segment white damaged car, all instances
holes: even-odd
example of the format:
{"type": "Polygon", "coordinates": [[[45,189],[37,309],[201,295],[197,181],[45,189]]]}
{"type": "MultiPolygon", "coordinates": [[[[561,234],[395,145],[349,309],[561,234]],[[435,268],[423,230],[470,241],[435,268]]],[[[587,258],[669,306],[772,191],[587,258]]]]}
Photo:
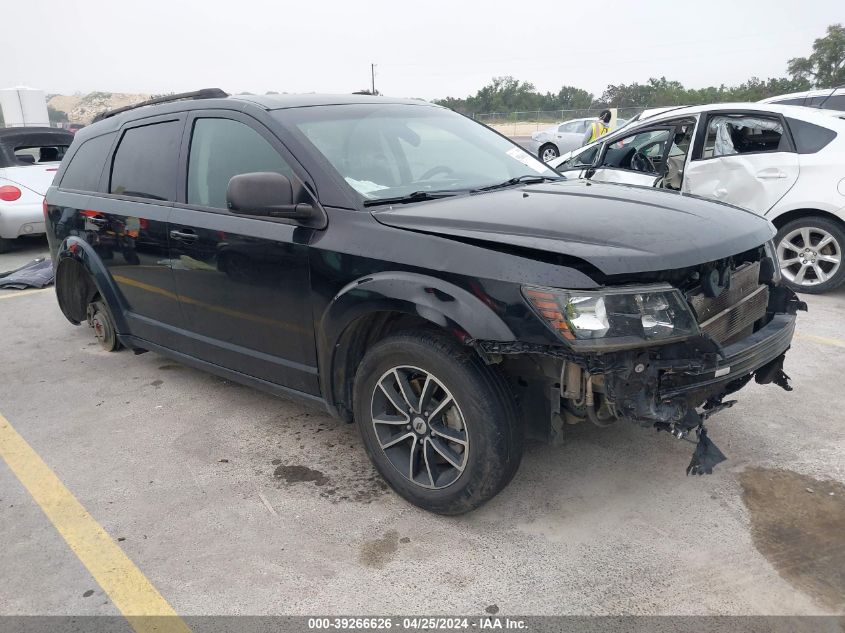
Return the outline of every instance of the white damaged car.
{"type": "Polygon", "coordinates": [[[12,240],[21,236],[37,235],[45,232],[43,205],[44,196],[52,181],[66,150],[73,140],[73,135],[67,131],[46,127],[21,127],[17,128],[0,128],[0,253],[7,251],[12,245],[12,240]]]}
{"type": "Polygon", "coordinates": [[[593,143],[563,155],[548,164],[568,177],[660,188],[730,203],[765,216],[778,228],[776,243],[782,274],[790,286],[799,292],[822,293],[833,289],[845,282],[845,129],[843,112],[760,103],[739,103],[676,108],[640,120],[593,143]]]}

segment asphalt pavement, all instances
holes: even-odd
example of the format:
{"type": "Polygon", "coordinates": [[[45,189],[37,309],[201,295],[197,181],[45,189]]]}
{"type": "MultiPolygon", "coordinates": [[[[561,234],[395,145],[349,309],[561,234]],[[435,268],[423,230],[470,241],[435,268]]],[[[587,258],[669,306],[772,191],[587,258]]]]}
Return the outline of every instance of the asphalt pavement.
{"type": "MultiPolygon", "coordinates": [[[[798,336],[785,364],[795,390],[752,384],[737,394],[738,404],[711,419],[710,436],[730,459],[711,476],[685,477],[693,444],[629,425],[567,427],[564,447],[529,444],[517,476],[507,489],[480,510],[454,519],[435,516],[412,507],[386,488],[365,456],[357,430],[315,410],[191,369],[153,353],[103,352],[86,326],[74,327],[62,317],[52,291],[0,291],[0,426],[13,429],[104,533],[99,536],[118,549],[179,615],[238,614],[828,614],[845,612],[845,396],[842,379],[845,374],[845,288],[825,296],[806,296],[811,312],[799,315],[798,336]]],[[[71,536],[84,529],[57,504],[49,508],[0,460],[0,594],[0,615],[118,615],[122,611],[104,588],[103,572],[81,562],[103,554],[71,536]]],[[[0,257],[2,271],[47,252],[41,242],[0,257]]]]}

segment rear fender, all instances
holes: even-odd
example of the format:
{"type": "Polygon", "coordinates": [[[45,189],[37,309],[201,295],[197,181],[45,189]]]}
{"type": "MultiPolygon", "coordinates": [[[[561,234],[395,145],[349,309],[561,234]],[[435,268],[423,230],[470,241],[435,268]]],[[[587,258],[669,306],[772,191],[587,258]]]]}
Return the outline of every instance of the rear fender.
{"type": "MultiPolygon", "coordinates": [[[[56,289],[62,311],[68,319],[77,324],[81,321],[79,310],[67,305],[62,305],[62,290],[60,286],[60,267],[67,265],[66,261],[71,260],[82,266],[89,276],[99,294],[110,308],[118,333],[129,333],[124,314],[125,303],[119,290],[101,259],[88,243],[76,236],[70,236],[64,240],[57,251],[56,260],[56,289]]],[[[81,297],[87,303],[92,297],[81,297]]]]}

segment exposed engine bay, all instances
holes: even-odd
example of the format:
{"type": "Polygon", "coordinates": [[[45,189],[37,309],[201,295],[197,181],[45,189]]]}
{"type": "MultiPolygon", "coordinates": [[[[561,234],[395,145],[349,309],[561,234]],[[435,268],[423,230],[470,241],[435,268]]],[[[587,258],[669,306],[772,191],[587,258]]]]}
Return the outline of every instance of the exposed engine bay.
{"type": "Polygon", "coordinates": [[[792,338],[796,311],[807,309],[792,291],[778,284],[776,263],[763,246],[739,255],[688,269],[638,275],[631,279],[612,279],[618,283],[642,282],[645,275],[649,281],[667,282],[681,291],[696,320],[699,334],[682,341],[629,349],[583,353],[563,347],[534,348],[530,345],[476,341],[476,346],[492,362],[504,362],[527,416],[529,434],[552,443],[562,443],[565,426],[588,421],[603,428],[621,420],[667,432],[682,440],[694,432],[698,441],[687,474],[709,474],[725,457],[708,437],[705,421],[719,411],[732,406],[736,401],[725,399],[754,379],[758,384],[774,384],[791,391],[782,363],[792,338]],[[543,403],[540,391],[547,395],[543,403]]]}

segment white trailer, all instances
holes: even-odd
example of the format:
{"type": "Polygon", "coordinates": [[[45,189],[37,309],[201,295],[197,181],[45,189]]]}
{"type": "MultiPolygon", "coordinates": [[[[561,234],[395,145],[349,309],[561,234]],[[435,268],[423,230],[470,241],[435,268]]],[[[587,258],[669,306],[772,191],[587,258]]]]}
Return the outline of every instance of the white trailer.
{"type": "Polygon", "coordinates": [[[0,90],[0,107],[6,127],[34,127],[41,126],[46,127],[50,126],[45,92],[42,90],[20,86],[0,90]]]}

